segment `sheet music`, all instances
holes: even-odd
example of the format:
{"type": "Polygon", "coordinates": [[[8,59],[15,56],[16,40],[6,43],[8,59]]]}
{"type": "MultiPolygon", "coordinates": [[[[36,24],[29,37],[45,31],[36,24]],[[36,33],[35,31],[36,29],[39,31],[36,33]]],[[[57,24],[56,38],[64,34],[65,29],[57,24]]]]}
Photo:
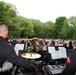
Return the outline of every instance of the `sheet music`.
{"type": "Polygon", "coordinates": [[[24,44],[17,44],[14,46],[20,50],[23,50],[24,48],[24,44]]]}
{"type": "Polygon", "coordinates": [[[59,47],[59,53],[62,59],[63,58],[67,58],[67,56],[66,49],[63,47],[59,47]]]}
{"type": "Polygon", "coordinates": [[[56,52],[55,47],[50,47],[52,46],[48,47],[48,52],[51,53],[52,59],[58,59],[63,58],[67,58],[67,56],[66,49],[63,47],[59,47],[59,50],[57,51],[56,52]]]}
{"type": "Polygon", "coordinates": [[[59,51],[55,51],[51,53],[52,59],[60,59],[61,57],[59,53],[59,51]]]}
{"type": "Polygon", "coordinates": [[[19,50],[23,50],[24,48],[24,44],[16,44],[14,48],[16,53],[17,55],[19,51],[19,50]]]}
{"type": "Polygon", "coordinates": [[[55,47],[48,47],[48,52],[50,53],[55,52],[55,47]]]}

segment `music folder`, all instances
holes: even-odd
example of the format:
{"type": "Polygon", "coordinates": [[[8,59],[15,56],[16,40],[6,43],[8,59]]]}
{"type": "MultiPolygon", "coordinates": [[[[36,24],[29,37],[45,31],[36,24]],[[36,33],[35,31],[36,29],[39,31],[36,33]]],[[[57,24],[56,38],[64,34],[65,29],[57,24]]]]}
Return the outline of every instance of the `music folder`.
{"type": "Polygon", "coordinates": [[[61,46],[58,47],[57,45],[57,47],[53,46],[48,46],[48,51],[51,55],[52,59],[56,59],[67,58],[67,55],[65,47],[61,46]]]}

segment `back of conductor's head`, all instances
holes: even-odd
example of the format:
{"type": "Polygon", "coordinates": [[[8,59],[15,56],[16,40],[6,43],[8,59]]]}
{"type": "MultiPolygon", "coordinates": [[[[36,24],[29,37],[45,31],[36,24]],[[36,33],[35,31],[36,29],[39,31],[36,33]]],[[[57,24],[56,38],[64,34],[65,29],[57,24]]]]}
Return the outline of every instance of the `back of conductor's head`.
{"type": "Polygon", "coordinates": [[[0,36],[4,37],[5,39],[7,37],[8,33],[8,28],[6,23],[4,22],[0,22],[0,36]]]}

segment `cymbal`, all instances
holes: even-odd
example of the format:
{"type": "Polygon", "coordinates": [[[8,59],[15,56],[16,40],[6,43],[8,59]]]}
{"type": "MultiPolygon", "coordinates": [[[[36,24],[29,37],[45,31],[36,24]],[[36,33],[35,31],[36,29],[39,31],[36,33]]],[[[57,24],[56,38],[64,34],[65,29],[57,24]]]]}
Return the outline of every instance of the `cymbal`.
{"type": "Polygon", "coordinates": [[[28,59],[37,59],[41,57],[41,55],[37,53],[23,53],[21,56],[28,59]]]}

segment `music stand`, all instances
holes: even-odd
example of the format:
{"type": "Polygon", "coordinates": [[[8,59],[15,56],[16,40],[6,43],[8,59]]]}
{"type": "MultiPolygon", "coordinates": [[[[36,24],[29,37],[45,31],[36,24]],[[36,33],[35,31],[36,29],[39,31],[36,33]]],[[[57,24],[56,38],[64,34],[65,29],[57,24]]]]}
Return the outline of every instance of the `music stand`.
{"type": "Polygon", "coordinates": [[[67,53],[65,47],[61,46],[58,47],[58,48],[54,46],[48,46],[48,53],[50,53],[52,57],[52,59],[56,59],[67,58],[67,53]],[[56,49],[57,49],[57,50],[56,51],[56,49]]]}

